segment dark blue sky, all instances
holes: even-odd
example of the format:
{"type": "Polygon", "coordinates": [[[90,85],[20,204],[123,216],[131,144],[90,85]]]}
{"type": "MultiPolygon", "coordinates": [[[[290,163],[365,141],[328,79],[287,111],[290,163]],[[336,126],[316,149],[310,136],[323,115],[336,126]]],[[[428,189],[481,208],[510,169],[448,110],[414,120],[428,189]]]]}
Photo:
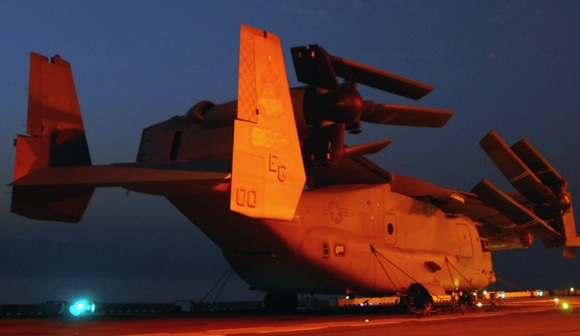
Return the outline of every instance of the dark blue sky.
{"type": "MultiPolygon", "coordinates": [[[[3,185],[11,183],[14,151],[13,142],[16,133],[25,133],[29,56],[30,50],[49,56],[59,54],[71,63],[94,164],[134,161],[143,127],[185,112],[198,100],[209,99],[218,103],[236,98],[239,24],[247,24],[273,32],[282,39],[291,86],[297,84],[288,53],[291,46],[319,43],[331,53],[436,86],[435,91],[416,104],[456,110],[454,118],[441,130],[363,125],[363,134],[347,139],[352,144],[393,137],[394,143],[372,159],[394,173],[416,176],[446,187],[468,190],[485,177],[508,190],[512,190],[477,144],[488,131],[494,128],[510,144],[526,136],[569,181],[572,195],[580,195],[580,132],[580,2],[531,0],[495,1],[134,1],[0,1],[0,115],[0,179],[3,185]]],[[[113,189],[97,190],[82,222],[70,224],[30,221],[9,213],[11,187],[5,186],[0,200],[0,303],[71,299],[86,292],[101,301],[169,301],[177,299],[200,299],[228,267],[217,248],[164,199],[113,189]]],[[[494,258],[498,277],[527,289],[566,288],[580,280],[580,260],[563,260],[560,250],[544,250],[538,243],[527,251],[496,252],[494,258]]],[[[387,103],[416,103],[372,89],[362,89],[364,98],[387,103]]],[[[234,279],[226,289],[226,297],[253,297],[240,280],[234,279]]]]}

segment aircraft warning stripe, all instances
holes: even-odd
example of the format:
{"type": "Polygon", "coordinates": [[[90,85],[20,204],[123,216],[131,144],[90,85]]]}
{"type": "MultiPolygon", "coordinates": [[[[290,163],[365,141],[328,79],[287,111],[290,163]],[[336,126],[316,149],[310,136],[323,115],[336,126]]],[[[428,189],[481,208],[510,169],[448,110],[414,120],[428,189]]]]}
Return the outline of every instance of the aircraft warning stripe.
{"type": "Polygon", "coordinates": [[[241,34],[240,39],[239,79],[238,84],[238,110],[237,117],[238,119],[252,122],[257,122],[258,115],[256,112],[257,108],[256,104],[256,85],[255,80],[256,76],[254,43],[254,36],[264,34],[263,31],[250,27],[244,26],[245,30],[252,33],[250,34],[241,34]],[[248,84],[253,82],[253,85],[248,84]]]}

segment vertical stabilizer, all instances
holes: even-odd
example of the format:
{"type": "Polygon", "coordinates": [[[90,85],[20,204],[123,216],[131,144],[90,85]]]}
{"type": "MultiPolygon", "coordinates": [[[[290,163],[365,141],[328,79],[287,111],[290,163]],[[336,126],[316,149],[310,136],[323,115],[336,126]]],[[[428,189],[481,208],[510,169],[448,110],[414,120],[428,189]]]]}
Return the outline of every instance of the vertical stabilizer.
{"type": "Polygon", "coordinates": [[[16,141],[16,157],[14,167],[14,177],[12,203],[12,211],[28,218],[63,221],[79,221],[92,195],[93,187],[44,186],[40,180],[39,185],[19,186],[17,181],[38,170],[49,168],[92,165],[70,65],[68,62],[55,55],[49,62],[47,57],[31,52],[30,67],[27,129],[28,136],[18,135],[16,141]]]}
{"type": "Polygon", "coordinates": [[[234,145],[230,209],[251,217],[290,220],[294,215],[306,179],[286,74],[285,66],[279,38],[273,34],[247,26],[241,25],[238,100],[238,111],[234,129],[234,145]]]}

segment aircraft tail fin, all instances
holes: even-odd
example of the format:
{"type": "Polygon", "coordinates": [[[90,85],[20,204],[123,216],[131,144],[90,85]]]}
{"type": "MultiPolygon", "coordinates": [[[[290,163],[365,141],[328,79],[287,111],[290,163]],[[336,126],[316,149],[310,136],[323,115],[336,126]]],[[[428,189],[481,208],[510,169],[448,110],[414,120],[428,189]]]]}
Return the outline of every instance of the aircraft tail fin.
{"type": "Polygon", "coordinates": [[[556,230],[562,234],[563,238],[563,255],[565,258],[572,259],[576,257],[576,251],[580,244],[580,237],[577,236],[577,232],[576,227],[573,209],[572,204],[569,210],[558,220],[555,223],[556,230]]]}
{"type": "Polygon", "coordinates": [[[18,180],[35,171],[48,168],[92,165],[70,65],[58,55],[51,59],[35,53],[31,53],[30,66],[27,132],[30,136],[18,135],[16,141],[16,157],[14,167],[14,177],[12,201],[12,212],[27,217],[36,219],[79,222],[95,188],[84,186],[65,187],[61,186],[18,186],[18,180]]]}
{"type": "Polygon", "coordinates": [[[240,54],[238,100],[238,111],[234,126],[234,144],[230,209],[251,217],[289,220],[293,217],[306,180],[299,140],[293,111],[280,41],[278,37],[270,33],[242,24],[240,38],[240,54]]]}

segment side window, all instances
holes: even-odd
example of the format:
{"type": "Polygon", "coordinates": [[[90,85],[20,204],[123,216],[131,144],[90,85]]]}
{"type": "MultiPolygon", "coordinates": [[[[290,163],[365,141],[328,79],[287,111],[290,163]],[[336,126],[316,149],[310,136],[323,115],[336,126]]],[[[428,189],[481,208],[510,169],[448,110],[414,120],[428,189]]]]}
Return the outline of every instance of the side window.
{"type": "Polygon", "coordinates": [[[482,252],[487,253],[485,252],[490,252],[489,246],[489,242],[488,239],[482,238],[480,238],[482,250],[482,252]]]}
{"type": "Polygon", "coordinates": [[[490,252],[488,236],[484,229],[483,225],[479,224],[480,225],[476,225],[476,227],[480,240],[482,251],[483,252],[485,253],[490,252]]]}
{"type": "Polygon", "coordinates": [[[169,158],[169,160],[176,160],[178,159],[179,149],[181,142],[182,131],[175,131],[173,135],[173,140],[171,146],[169,158]]]}
{"type": "Polygon", "coordinates": [[[323,242],[322,245],[322,256],[325,258],[329,258],[330,254],[330,246],[328,242],[323,242]]]}
{"type": "Polygon", "coordinates": [[[394,215],[390,214],[384,214],[383,218],[384,234],[385,243],[389,245],[395,245],[397,242],[398,230],[396,218],[394,215]]]}

